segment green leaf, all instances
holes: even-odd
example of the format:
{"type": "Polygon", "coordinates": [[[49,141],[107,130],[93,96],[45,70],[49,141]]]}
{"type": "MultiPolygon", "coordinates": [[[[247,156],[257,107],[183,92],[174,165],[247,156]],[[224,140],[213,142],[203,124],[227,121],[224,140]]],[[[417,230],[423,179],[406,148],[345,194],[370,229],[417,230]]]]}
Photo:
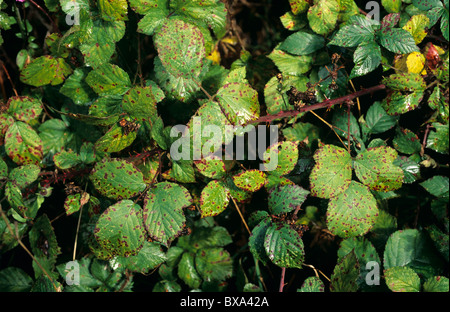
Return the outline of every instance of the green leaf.
{"type": "Polygon", "coordinates": [[[190,78],[186,78],[182,76],[177,77],[172,74],[163,66],[159,57],[155,57],[154,61],[155,75],[156,80],[161,88],[166,91],[168,99],[176,99],[185,102],[190,102],[198,97],[198,93],[201,89],[194,79],[190,78]]]}
{"type": "Polygon", "coordinates": [[[291,11],[289,11],[280,17],[280,20],[282,24],[286,29],[291,31],[295,31],[299,30],[303,28],[307,25],[307,20],[304,15],[305,14],[296,15],[291,11]]]}
{"type": "Polygon", "coordinates": [[[421,287],[420,282],[420,278],[414,271],[414,270],[408,267],[400,266],[395,266],[397,267],[392,267],[388,269],[384,272],[386,283],[390,290],[394,292],[419,292],[421,287]]]}
{"type": "Polygon", "coordinates": [[[426,147],[440,153],[445,154],[449,154],[449,124],[446,125],[438,123],[432,123],[433,130],[431,130],[428,136],[427,140],[426,147]]]}
{"type": "Polygon", "coordinates": [[[325,286],[323,282],[321,281],[319,277],[315,276],[312,276],[305,279],[300,289],[296,290],[299,292],[325,292],[325,286]]]}
{"type": "Polygon", "coordinates": [[[79,48],[85,60],[85,65],[91,66],[95,68],[108,63],[113,55],[116,49],[115,43],[121,40],[125,33],[125,21],[106,21],[102,19],[95,19],[91,22],[89,18],[90,22],[86,29],[85,38],[80,39],[82,42],[79,48]]]}
{"type": "Polygon", "coordinates": [[[232,276],[233,270],[233,263],[231,258],[229,252],[224,249],[220,247],[212,247],[198,250],[196,254],[195,261],[195,267],[197,271],[202,278],[205,282],[214,281],[223,281],[232,276]]]}
{"type": "Polygon", "coordinates": [[[176,77],[181,77],[189,79],[196,79],[200,74],[203,64],[203,59],[205,56],[205,45],[203,35],[197,27],[179,20],[168,20],[159,30],[154,36],[154,42],[157,49],[160,60],[165,69],[172,75],[176,77]]]}
{"type": "Polygon", "coordinates": [[[362,16],[356,15],[350,18],[346,25],[339,29],[336,34],[328,45],[333,45],[345,47],[356,47],[362,43],[374,42],[375,38],[375,30],[374,28],[377,24],[373,21],[362,16]]]}
{"type": "Polygon", "coordinates": [[[283,51],[279,49],[278,45],[267,57],[272,60],[279,70],[284,74],[294,76],[301,76],[306,73],[310,70],[312,66],[313,60],[312,56],[308,55],[302,55],[298,56],[296,55],[292,55],[283,51]]]}
{"type": "Polygon", "coordinates": [[[382,0],[381,2],[386,11],[390,13],[395,13],[400,12],[400,11],[402,4],[402,0],[382,0]]]}
{"type": "Polygon", "coordinates": [[[290,7],[293,14],[297,15],[297,14],[306,12],[309,7],[309,1],[305,0],[289,0],[290,7]]]}
{"type": "Polygon", "coordinates": [[[415,43],[413,36],[407,31],[403,29],[397,28],[383,28],[379,33],[379,40],[382,46],[388,50],[394,53],[401,54],[405,54],[410,53],[415,51],[419,51],[419,49],[415,43]]]}
{"type": "Polygon", "coordinates": [[[294,210],[299,206],[301,206],[306,199],[310,192],[297,185],[284,185],[274,188],[270,193],[268,199],[268,205],[270,210],[272,214],[279,214],[292,212],[294,210]]]}
{"type": "Polygon", "coordinates": [[[68,195],[65,200],[64,203],[64,208],[66,212],[66,215],[70,215],[80,210],[82,206],[89,202],[90,196],[88,193],[83,191],[83,192],[75,194],[68,195]]]}
{"type": "Polygon", "coordinates": [[[384,254],[384,269],[386,270],[390,268],[407,266],[413,269],[418,274],[423,274],[426,278],[439,274],[442,270],[442,263],[435,251],[434,247],[426,236],[426,234],[415,229],[407,229],[394,232],[389,238],[386,244],[384,254]]]}
{"type": "Polygon", "coordinates": [[[426,292],[449,292],[449,280],[447,277],[443,276],[436,276],[427,280],[423,285],[423,291],[426,292]]]}
{"type": "Polygon", "coordinates": [[[439,0],[412,0],[413,5],[419,9],[422,10],[426,11],[433,8],[434,7],[442,7],[442,2],[439,0]]]}
{"type": "Polygon", "coordinates": [[[403,183],[407,183],[409,184],[414,182],[420,179],[420,164],[413,160],[404,156],[399,156],[393,163],[394,165],[399,167],[403,170],[404,176],[404,178],[403,183]]]}
{"type": "Polygon", "coordinates": [[[356,77],[363,76],[371,72],[377,68],[381,63],[382,58],[380,46],[376,43],[371,41],[372,42],[361,43],[357,48],[354,53],[353,58],[353,62],[356,64],[352,70],[349,78],[351,79],[356,77]]]}
{"type": "Polygon", "coordinates": [[[402,186],[403,178],[404,178],[403,171],[392,163],[397,159],[398,155],[394,149],[387,147],[379,146],[381,147],[370,148],[357,155],[354,162],[355,172],[358,178],[364,185],[368,186],[371,190],[382,191],[386,192],[398,189],[402,186]]]}
{"type": "Polygon", "coordinates": [[[445,101],[445,98],[443,92],[442,92],[440,87],[435,87],[432,93],[429,98],[428,103],[429,107],[437,111],[440,120],[438,120],[444,124],[448,124],[449,120],[449,107],[445,101]]]}
{"type": "Polygon", "coordinates": [[[204,25],[212,30],[218,39],[222,38],[225,34],[226,30],[226,25],[227,11],[223,2],[219,0],[172,0],[170,3],[170,8],[175,10],[176,13],[194,20],[194,24],[201,26],[204,25]]]}
{"type": "Polygon", "coordinates": [[[124,111],[128,113],[132,117],[136,118],[139,120],[152,120],[157,114],[157,110],[156,106],[157,102],[153,93],[153,88],[150,86],[146,87],[135,87],[127,91],[123,98],[122,105],[124,111]]]}
{"type": "Polygon", "coordinates": [[[355,253],[352,251],[341,259],[335,267],[331,276],[330,289],[331,292],[357,292],[358,288],[357,280],[360,274],[360,265],[357,258],[355,253]]]}
{"type": "Polygon", "coordinates": [[[423,78],[420,74],[414,73],[401,73],[397,74],[393,74],[383,79],[383,82],[389,89],[397,91],[422,91],[426,89],[426,84],[423,78]]]}
{"type": "Polygon", "coordinates": [[[347,151],[341,148],[331,145],[325,145],[317,150],[314,155],[314,159],[316,163],[313,168],[310,175],[311,191],[312,196],[323,198],[330,198],[343,192],[350,186],[352,172],[351,167],[352,165],[351,158],[347,151]]]}
{"type": "Polygon", "coordinates": [[[39,261],[40,265],[39,267],[33,260],[33,266],[35,273],[35,277],[44,275],[42,268],[48,272],[53,271],[58,255],[62,253],[58,245],[55,233],[47,214],[44,214],[35,220],[34,224],[29,233],[29,240],[34,257],[39,261]]]}
{"type": "Polygon", "coordinates": [[[194,163],[198,171],[203,175],[209,178],[215,179],[219,179],[223,177],[225,175],[226,171],[225,164],[221,158],[217,156],[211,155],[204,157],[200,160],[194,161],[194,163]]]}
{"type": "Polygon", "coordinates": [[[299,31],[289,36],[283,41],[279,47],[279,49],[288,53],[295,55],[306,55],[310,54],[319,50],[325,46],[325,39],[321,36],[316,35],[307,33],[302,31],[299,31]]]}
{"type": "Polygon", "coordinates": [[[146,186],[143,180],[143,174],[132,164],[125,160],[117,159],[104,159],[100,162],[97,162],[89,176],[95,188],[103,195],[107,197],[120,200],[121,199],[127,199],[135,196],[144,190],[146,186]]]}
{"type": "Polygon", "coordinates": [[[10,171],[8,178],[9,178],[9,182],[12,183],[21,189],[23,189],[32,183],[37,180],[40,172],[40,168],[36,165],[32,164],[27,164],[29,165],[25,165],[17,167],[16,167],[10,171]]]}
{"type": "Polygon", "coordinates": [[[309,8],[307,16],[311,29],[316,33],[320,35],[327,35],[334,29],[338,19],[339,13],[339,5],[337,0],[317,0],[313,6],[309,8]]]}
{"type": "Polygon", "coordinates": [[[434,224],[426,228],[427,231],[431,240],[432,240],[434,245],[447,262],[448,262],[449,258],[449,234],[446,234],[440,230],[440,229],[434,224]]]}
{"type": "Polygon", "coordinates": [[[107,21],[126,20],[128,19],[127,15],[128,5],[126,0],[117,0],[113,1],[105,0],[99,0],[97,5],[100,11],[100,15],[103,19],[107,21]]]}
{"type": "Polygon", "coordinates": [[[441,198],[449,199],[449,178],[444,176],[439,175],[433,176],[435,177],[430,178],[425,181],[420,183],[421,186],[428,192],[434,196],[441,198]]]}
{"type": "Polygon", "coordinates": [[[81,163],[81,161],[78,154],[74,152],[71,150],[64,150],[62,151],[57,153],[53,156],[53,160],[56,166],[59,168],[64,170],[72,168],[81,163]]]}
{"type": "Polygon", "coordinates": [[[161,182],[156,184],[148,191],[144,201],[143,211],[144,223],[150,237],[167,247],[177,236],[181,235],[186,219],[182,209],[192,204],[192,198],[188,191],[182,186],[175,183],[167,182],[161,182]]]}
{"type": "Polygon", "coordinates": [[[247,170],[233,176],[233,181],[236,186],[243,190],[251,192],[255,192],[261,188],[266,184],[266,174],[259,170],[254,169],[252,170],[247,170]]]}
{"type": "Polygon", "coordinates": [[[187,285],[192,289],[197,289],[201,287],[202,279],[198,273],[195,268],[195,254],[191,252],[184,252],[178,266],[178,277],[187,285]]]}
{"type": "Polygon", "coordinates": [[[128,91],[131,87],[131,82],[129,77],[127,73],[117,65],[105,64],[91,71],[87,76],[85,80],[88,85],[100,96],[111,95],[122,95],[128,91]]]}
{"type": "Polygon", "coordinates": [[[252,229],[252,232],[249,238],[249,246],[250,250],[254,257],[266,265],[270,260],[265,250],[265,242],[266,234],[268,229],[271,225],[270,220],[266,212],[266,216],[252,229]]]}
{"type": "Polygon", "coordinates": [[[278,142],[270,146],[266,150],[263,155],[264,169],[268,174],[276,176],[280,176],[285,175],[291,172],[294,168],[297,162],[298,158],[298,147],[296,142],[286,141],[282,142],[278,142]]]}
{"type": "Polygon", "coordinates": [[[394,148],[400,152],[400,153],[409,154],[419,153],[421,149],[421,143],[419,137],[414,133],[411,130],[407,129],[398,128],[395,136],[393,140],[393,144],[394,148]]]}
{"type": "Polygon", "coordinates": [[[220,181],[214,180],[208,183],[203,189],[201,193],[200,200],[200,208],[202,217],[211,216],[215,216],[219,214],[225,210],[228,205],[230,197],[230,192],[224,183],[220,181]]]}
{"type": "Polygon", "coordinates": [[[136,256],[143,246],[145,241],[145,231],[142,222],[142,213],[141,208],[130,200],[122,200],[107,208],[100,216],[95,227],[94,232],[95,237],[101,247],[109,251],[113,254],[119,256],[136,256]]]}
{"type": "Polygon", "coordinates": [[[124,149],[129,146],[133,143],[137,136],[137,131],[131,131],[127,134],[124,130],[117,122],[100,138],[95,142],[95,149],[102,152],[111,153],[118,152],[124,149]]]}
{"type": "Polygon", "coordinates": [[[365,119],[365,123],[360,126],[366,127],[369,133],[377,134],[382,133],[394,127],[399,119],[397,116],[392,116],[388,115],[384,109],[379,101],[375,101],[369,108],[366,114],[365,119]]]}
{"type": "Polygon", "coordinates": [[[276,225],[274,224],[269,226],[266,232],[264,243],[265,250],[270,260],[279,267],[292,268],[302,268],[302,263],[303,265],[305,255],[303,241],[298,233],[286,224],[276,225]]]}
{"type": "Polygon", "coordinates": [[[82,105],[90,103],[94,99],[95,94],[88,84],[84,81],[90,70],[86,68],[77,68],[66,80],[60,90],[60,93],[70,98],[74,103],[78,105],[82,105]]]}
{"type": "Polygon", "coordinates": [[[8,174],[8,166],[4,161],[4,160],[0,158],[0,180],[5,179],[7,178],[8,174]]]}
{"type": "Polygon", "coordinates": [[[327,227],[333,234],[345,238],[362,235],[366,234],[374,225],[378,216],[378,209],[376,201],[374,197],[367,187],[352,180],[347,189],[342,193],[338,194],[331,198],[328,204],[327,215],[327,227]]]}
{"type": "Polygon", "coordinates": [[[44,55],[33,60],[29,63],[21,70],[20,76],[20,80],[24,83],[37,87],[43,86],[48,84],[55,85],[61,84],[67,76],[69,76],[72,72],[71,67],[67,64],[63,58],[55,57],[48,55],[44,55]]]}
{"type": "Polygon", "coordinates": [[[418,108],[419,104],[425,94],[421,91],[417,92],[413,92],[405,95],[401,92],[395,91],[397,92],[388,93],[384,99],[383,97],[382,105],[383,107],[389,115],[398,115],[403,114],[418,108]]]}
{"type": "Polygon", "coordinates": [[[167,260],[167,256],[163,251],[159,243],[145,241],[143,247],[139,251],[137,255],[125,257],[118,257],[114,259],[114,262],[127,269],[133,272],[144,274],[148,274],[159,266],[167,260]]]}
{"type": "Polygon", "coordinates": [[[10,126],[8,128],[5,135],[5,150],[9,157],[18,165],[27,164],[39,164],[43,157],[43,146],[42,141],[34,129],[26,123],[20,121],[16,121],[10,126]]]}
{"type": "Polygon", "coordinates": [[[153,35],[155,30],[161,25],[162,25],[166,18],[170,13],[168,6],[169,2],[166,0],[151,0],[147,1],[137,0],[130,0],[130,7],[136,12],[145,16],[139,21],[138,26],[138,32],[143,33],[147,35],[153,35]]]}
{"type": "Polygon", "coordinates": [[[234,125],[244,125],[259,118],[260,110],[257,93],[248,83],[230,83],[226,84],[219,89],[216,95],[217,100],[227,119],[234,125]]]}
{"type": "Polygon", "coordinates": [[[16,120],[28,123],[37,118],[41,114],[42,110],[42,103],[40,100],[36,99],[26,96],[17,96],[9,98],[9,99],[6,105],[7,109],[7,113],[16,119],[16,120]]]}
{"type": "Polygon", "coordinates": [[[11,266],[0,271],[0,292],[29,292],[33,283],[33,279],[24,271],[20,268],[11,266]]]}

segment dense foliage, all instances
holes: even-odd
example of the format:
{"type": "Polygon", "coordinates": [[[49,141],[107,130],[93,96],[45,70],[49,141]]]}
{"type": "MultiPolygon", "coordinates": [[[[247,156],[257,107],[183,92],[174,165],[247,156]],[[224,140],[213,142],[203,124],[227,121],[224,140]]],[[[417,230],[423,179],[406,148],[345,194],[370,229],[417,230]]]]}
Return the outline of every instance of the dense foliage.
{"type": "Polygon", "coordinates": [[[449,290],[448,156],[449,152],[449,0],[384,0],[370,3],[345,0],[234,1],[204,0],[38,0],[0,1],[1,56],[0,151],[0,291],[267,291],[336,292],[377,291],[436,292],[449,290]]]}

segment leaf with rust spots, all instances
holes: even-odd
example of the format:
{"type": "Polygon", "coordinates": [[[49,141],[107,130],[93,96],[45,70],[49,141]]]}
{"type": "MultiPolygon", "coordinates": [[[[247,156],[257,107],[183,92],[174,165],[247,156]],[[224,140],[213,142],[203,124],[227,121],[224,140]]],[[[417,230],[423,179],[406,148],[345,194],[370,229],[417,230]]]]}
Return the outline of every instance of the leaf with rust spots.
{"type": "Polygon", "coordinates": [[[167,20],[164,24],[154,36],[154,42],[157,49],[160,60],[165,69],[172,75],[176,77],[181,77],[191,79],[195,79],[199,76],[203,66],[203,59],[205,55],[204,39],[202,34],[196,26],[179,20],[167,20]]]}
{"type": "Polygon", "coordinates": [[[372,190],[388,192],[398,189],[402,186],[404,175],[403,170],[392,163],[397,159],[398,155],[394,148],[381,146],[379,147],[370,148],[357,155],[354,162],[355,171],[356,175],[361,182],[369,187],[372,190]]]}
{"type": "Polygon", "coordinates": [[[127,199],[135,196],[144,190],[146,186],[143,179],[143,174],[132,164],[124,160],[118,159],[104,159],[103,161],[96,163],[89,177],[97,190],[104,196],[115,199],[127,199]]]}
{"type": "Polygon", "coordinates": [[[233,176],[233,181],[236,186],[243,190],[251,192],[256,192],[266,184],[266,174],[259,170],[254,169],[252,170],[247,170],[233,176]]]}
{"type": "Polygon", "coordinates": [[[35,87],[38,87],[50,84],[55,85],[61,84],[67,76],[69,76],[72,72],[72,68],[67,64],[63,58],[50,56],[51,55],[44,55],[33,60],[25,66],[21,71],[20,75],[20,79],[22,82],[35,87]]]}
{"type": "Polygon", "coordinates": [[[169,182],[162,182],[157,184],[147,192],[144,202],[143,211],[144,223],[149,236],[154,240],[158,241],[165,246],[169,246],[174,239],[179,236],[182,231],[186,221],[183,209],[192,204],[192,197],[186,188],[178,184],[169,182]]]}
{"type": "Polygon", "coordinates": [[[306,199],[310,192],[297,185],[287,185],[279,186],[273,189],[270,193],[268,199],[268,205],[270,210],[272,214],[277,214],[288,213],[294,211],[297,207],[301,206],[306,199]]]}
{"type": "Polygon", "coordinates": [[[230,192],[226,186],[222,181],[213,180],[208,183],[203,189],[201,193],[200,200],[201,217],[214,216],[218,215],[224,211],[228,205],[230,197],[230,192]]]}
{"type": "Polygon", "coordinates": [[[100,216],[96,224],[94,231],[95,238],[101,247],[111,253],[111,255],[122,256],[128,257],[129,256],[136,256],[143,246],[145,241],[146,236],[142,218],[142,211],[139,205],[135,204],[130,200],[122,200],[107,208],[100,216]]]}
{"type": "Polygon", "coordinates": [[[9,99],[7,104],[6,104],[8,108],[7,112],[17,120],[22,121],[27,123],[37,118],[41,114],[42,110],[42,103],[40,100],[36,99],[26,96],[16,96],[9,99]]]}
{"type": "Polygon", "coordinates": [[[378,208],[375,198],[367,187],[355,181],[351,181],[349,187],[343,192],[330,199],[327,211],[327,227],[333,234],[345,238],[362,235],[366,234],[374,225],[378,216],[378,208]]]}
{"type": "Polygon", "coordinates": [[[20,165],[29,164],[39,164],[43,157],[43,150],[42,141],[34,129],[26,123],[17,120],[14,124],[9,127],[5,135],[5,148],[8,155],[15,163],[20,165]]]}
{"type": "Polygon", "coordinates": [[[317,150],[314,155],[315,164],[310,175],[311,191],[311,195],[322,198],[330,198],[344,192],[348,187],[350,185],[352,172],[351,163],[351,157],[345,149],[330,145],[325,145],[317,150]]]}

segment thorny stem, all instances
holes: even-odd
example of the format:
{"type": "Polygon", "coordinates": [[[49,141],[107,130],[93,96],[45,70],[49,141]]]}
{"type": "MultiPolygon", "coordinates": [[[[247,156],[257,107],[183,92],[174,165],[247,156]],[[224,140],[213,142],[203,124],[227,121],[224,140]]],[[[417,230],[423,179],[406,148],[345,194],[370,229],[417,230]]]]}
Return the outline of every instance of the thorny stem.
{"type": "Polygon", "coordinates": [[[285,273],[286,269],[287,268],[283,267],[281,269],[281,275],[279,288],[279,292],[283,292],[283,290],[285,283],[285,273]]]}
{"type": "Polygon", "coordinates": [[[356,98],[368,94],[374,93],[374,92],[386,89],[385,84],[381,84],[376,86],[361,90],[345,96],[333,99],[326,100],[320,103],[304,106],[297,110],[283,111],[276,114],[263,116],[255,120],[250,122],[251,123],[271,122],[272,120],[288,117],[293,117],[303,112],[312,111],[319,109],[325,108],[329,108],[335,105],[344,103],[348,101],[351,101],[356,98]]]}

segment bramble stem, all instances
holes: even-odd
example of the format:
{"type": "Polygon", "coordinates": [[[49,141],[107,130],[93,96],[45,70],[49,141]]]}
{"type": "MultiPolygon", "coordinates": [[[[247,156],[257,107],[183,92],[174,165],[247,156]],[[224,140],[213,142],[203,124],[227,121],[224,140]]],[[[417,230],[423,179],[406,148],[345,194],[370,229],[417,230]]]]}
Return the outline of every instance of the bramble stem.
{"type": "Polygon", "coordinates": [[[381,84],[376,86],[361,90],[345,96],[333,99],[326,100],[320,103],[309,105],[302,107],[298,110],[282,111],[276,114],[271,115],[267,115],[255,120],[249,123],[255,123],[270,122],[277,119],[288,117],[293,117],[303,112],[311,111],[324,108],[329,108],[335,105],[344,103],[348,101],[351,101],[356,98],[368,94],[374,93],[374,92],[386,89],[385,84],[381,84]]]}

